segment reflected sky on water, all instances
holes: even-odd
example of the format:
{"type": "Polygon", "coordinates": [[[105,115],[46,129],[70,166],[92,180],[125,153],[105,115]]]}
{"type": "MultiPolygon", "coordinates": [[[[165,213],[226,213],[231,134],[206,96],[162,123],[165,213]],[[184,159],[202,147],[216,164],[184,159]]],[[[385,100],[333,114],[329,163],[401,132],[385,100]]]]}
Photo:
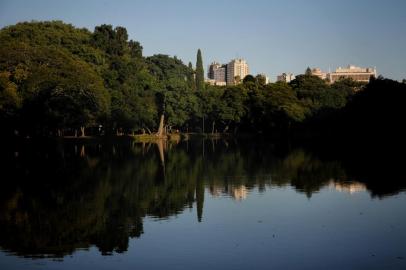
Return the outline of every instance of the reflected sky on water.
{"type": "Polygon", "coordinates": [[[406,182],[397,163],[389,163],[387,157],[381,161],[365,159],[355,167],[354,159],[359,162],[359,156],[320,150],[318,147],[296,146],[286,143],[273,144],[216,140],[135,144],[125,139],[121,142],[67,142],[27,143],[7,146],[1,156],[4,167],[0,205],[0,269],[70,269],[79,267],[85,269],[155,269],[164,267],[168,269],[271,269],[404,269],[406,265],[406,196],[405,192],[406,182]]]}

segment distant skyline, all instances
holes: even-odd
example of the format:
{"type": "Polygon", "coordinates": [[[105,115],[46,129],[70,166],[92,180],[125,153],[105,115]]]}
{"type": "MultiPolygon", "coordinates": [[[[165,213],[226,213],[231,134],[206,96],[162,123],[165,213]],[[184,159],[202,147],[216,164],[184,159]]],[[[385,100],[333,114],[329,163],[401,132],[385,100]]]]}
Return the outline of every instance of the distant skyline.
{"type": "Polygon", "coordinates": [[[142,1],[106,1],[89,0],[85,1],[39,0],[33,1],[11,0],[0,0],[0,28],[24,21],[60,20],[78,27],[85,27],[92,31],[96,25],[109,24],[115,26],[123,26],[128,30],[129,38],[139,41],[144,48],[143,55],[148,56],[161,53],[179,57],[186,65],[190,60],[195,67],[197,48],[202,50],[204,66],[206,75],[208,65],[213,61],[225,63],[238,56],[247,60],[252,74],[264,73],[274,81],[277,75],[284,72],[303,73],[307,67],[318,67],[326,71],[351,64],[364,67],[376,67],[379,74],[392,79],[401,80],[406,78],[406,1],[400,0],[379,1],[375,0],[342,1],[320,0],[309,1],[301,0],[279,1],[208,0],[202,1],[179,0],[167,1],[150,0],[142,1]]]}

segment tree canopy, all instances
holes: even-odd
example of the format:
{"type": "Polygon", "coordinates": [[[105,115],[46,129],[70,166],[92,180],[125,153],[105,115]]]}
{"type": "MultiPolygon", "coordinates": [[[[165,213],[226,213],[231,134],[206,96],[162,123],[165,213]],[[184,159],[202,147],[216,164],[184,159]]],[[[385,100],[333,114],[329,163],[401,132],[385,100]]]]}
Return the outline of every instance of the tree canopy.
{"type": "MultiPolygon", "coordinates": [[[[234,79],[243,83],[233,86],[211,86],[205,84],[201,49],[198,49],[195,70],[190,62],[186,65],[176,57],[160,54],[143,57],[141,43],[129,39],[127,31],[124,27],[104,24],[96,27],[93,32],[58,21],[25,22],[0,29],[0,124],[10,133],[20,132],[28,136],[40,135],[45,136],[58,134],[75,135],[78,129],[97,128],[99,133],[129,133],[150,131],[157,128],[160,115],[164,114],[169,128],[200,132],[204,123],[211,131],[244,132],[260,133],[287,130],[297,127],[302,128],[315,119],[330,119],[345,111],[355,112],[352,106],[376,88],[395,88],[400,87],[397,83],[379,78],[366,85],[347,79],[338,80],[332,84],[313,75],[309,69],[290,83],[267,83],[263,75],[249,76],[234,79]]],[[[388,97],[389,93],[381,92],[378,96],[388,97]]],[[[375,100],[368,99],[371,105],[375,100]]]]}

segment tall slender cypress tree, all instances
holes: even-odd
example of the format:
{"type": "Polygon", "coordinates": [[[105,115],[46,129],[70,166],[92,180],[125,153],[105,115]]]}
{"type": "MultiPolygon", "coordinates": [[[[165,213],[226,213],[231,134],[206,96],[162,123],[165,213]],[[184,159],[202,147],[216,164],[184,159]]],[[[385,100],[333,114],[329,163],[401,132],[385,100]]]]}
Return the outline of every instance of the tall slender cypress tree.
{"type": "Polygon", "coordinates": [[[188,86],[191,90],[195,90],[196,89],[196,85],[194,76],[194,72],[193,67],[191,62],[189,62],[188,69],[189,67],[188,74],[187,80],[188,86]]]}
{"type": "Polygon", "coordinates": [[[195,77],[196,85],[196,90],[200,91],[204,89],[204,73],[202,57],[200,48],[199,50],[198,48],[196,64],[196,79],[195,77]]]}

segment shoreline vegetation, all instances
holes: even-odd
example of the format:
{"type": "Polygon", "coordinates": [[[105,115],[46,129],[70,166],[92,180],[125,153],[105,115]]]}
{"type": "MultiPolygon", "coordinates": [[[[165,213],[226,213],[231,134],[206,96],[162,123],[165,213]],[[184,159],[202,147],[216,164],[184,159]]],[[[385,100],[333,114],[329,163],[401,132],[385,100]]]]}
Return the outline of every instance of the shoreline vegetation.
{"type": "MultiPolygon", "coordinates": [[[[168,134],[160,136],[153,134],[129,134],[115,135],[109,138],[127,138],[132,139],[137,142],[154,142],[158,140],[165,140],[178,142],[180,141],[184,141],[192,139],[225,139],[233,137],[233,135],[228,133],[171,133],[173,134],[168,134]]],[[[60,137],[54,137],[58,139],[69,140],[89,140],[100,139],[105,138],[102,136],[64,136],[60,137]]]]}
{"type": "Polygon", "coordinates": [[[214,86],[204,83],[202,51],[198,48],[195,67],[190,63],[186,65],[176,57],[161,54],[145,57],[142,53],[143,48],[139,42],[129,39],[125,27],[106,25],[96,26],[93,32],[58,21],[33,22],[20,23],[0,29],[0,138],[81,138],[126,136],[143,141],[162,139],[179,140],[197,136],[219,138],[223,137],[260,136],[270,138],[331,138],[335,140],[375,140],[401,138],[405,135],[403,124],[406,113],[406,80],[399,82],[381,77],[373,78],[366,84],[343,78],[331,84],[327,81],[312,75],[309,69],[289,83],[279,82],[266,84],[263,75],[249,75],[244,78],[235,78],[237,85],[227,86],[214,86]]]}

